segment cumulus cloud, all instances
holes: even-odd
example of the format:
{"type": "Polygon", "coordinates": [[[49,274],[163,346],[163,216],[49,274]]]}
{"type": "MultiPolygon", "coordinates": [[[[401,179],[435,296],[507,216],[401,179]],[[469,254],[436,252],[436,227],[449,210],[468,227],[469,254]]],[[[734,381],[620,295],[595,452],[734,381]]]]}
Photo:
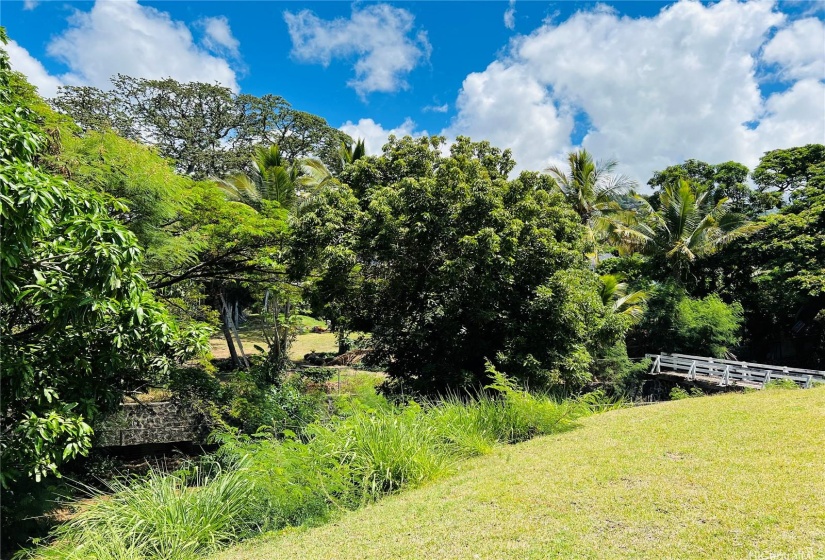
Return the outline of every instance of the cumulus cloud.
{"type": "Polygon", "coordinates": [[[547,158],[568,147],[574,122],[570,109],[559,107],[545,85],[535,78],[526,65],[495,61],[485,71],[471,74],[465,79],[456,104],[458,114],[445,133],[451,137],[462,135],[468,136],[476,140],[487,139],[497,146],[512,149],[520,168],[541,169],[547,165],[547,158]]]}
{"type": "Polygon", "coordinates": [[[745,3],[723,0],[710,6],[688,0],[669,6],[652,18],[629,18],[604,9],[582,11],[561,22],[548,21],[529,35],[515,38],[506,52],[483,71],[471,74],[464,80],[457,102],[458,113],[446,131],[448,135],[467,134],[512,148],[521,168],[541,169],[572,147],[574,131],[584,123],[586,130],[580,143],[600,158],[619,158],[624,171],[644,183],[653,171],[691,157],[713,162],[735,160],[753,166],[764,150],[808,142],[821,142],[825,136],[825,106],[821,84],[814,79],[799,82],[786,91],[765,98],[760,91],[760,52],[770,61],[793,69],[793,77],[814,77],[812,68],[825,62],[821,39],[817,53],[807,35],[816,26],[806,20],[789,24],[771,1],[759,0],[745,3]],[[775,28],[782,29],[768,42],[775,28]]]}
{"type": "Polygon", "coordinates": [[[24,0],[23,10],[32,10],[36,8],[39,4],[39,0],[24,0]]]}
{"type": "Polygon", "coordinates": [[[818,79],[825,79],[825,22],[816,18],[806,18],[795,21],[788,27],[779,31],[765,47],[763,54],[763,60],[767,62],[780,65],[784,76],[791,79],[813,78],[818,79]]]}
{"type": "Polygon", "coordinates": [[[230,27],[228,20],[225,16],[219,16],[217,17],[206,17],[197,21],[196,24],[203,29],[205,35],[202,41],[203,46],[212,51],[219,54],[225,54],[237,59],[240,55],[239,50],[240,43],[234,36],[230,27]]]}
{"type": "MultiPolygon", "coordinates": [[[[71,70],[60,78],[69,85],[92,85],[106,89],[112,76],[119,73],[135,77],[152,78],[172,77],[180,81],[218,82],[236,91],[238,87],[235,72],[227,60],[195,44],[191,31],[184,22],[172,20],[168,13],[149,7],[139,5],[136,0],[97,0],[89,12],[77,11],[69,18],[69,27],[49,43],[48,51],[51,56],[65,63],[71,70]]],[[[225,49],[238,48],[227,22],[212,17],[212,32],[207,28],[206,37],[214,45],[225,49]]]]}
{"type": "Polygon", "coordinates": [[[29,82],[37,87],[40,95],[47,98],[54,97],[59,86],[63,85],[60,79],[50,74],[38,60],[31,56],[29,52],[13,40],[9,40],[6,48],[13,69],[22,73],[27,77],[29,82]]]}
{"type": "Polygon", "coordinates": [[[362,97],[373,92],[394,92],[409,87],[404,77],[421,62],[429,59],[431,48],[425,32],[414,30],[414,17],[409,11],[386,4],[374,4],[362,8],[354,7],[350,19],[340,18],[330,21],[321,19],[308,9],[296,13],[284,12],[284,16],[293,45],[292,55],[297,61],[327,65],[335,58],[355,59],[355,78],[347,83],[362,97]]]}
{"type": "Polygon", "coordinates": [[[515,0],[510,0],[509,3],[508,8],[505,12],[503,18],[505,27],[511,30],[515,29],[515,0]]]}
{"type": "Polygon", "coordinates": [[[400,125],[391,129],[385,129],[381,124],[377,123],[371,118],[362,118],[356,123],[348,121],[338,128],[354,139],[364,139],[365,147],[368,155],[373,155],[380,154],[383,146],[391,134],[400,137],[409,135],[415,137],[428,135],[427,131],[417,131],[415,122],[408,118],[400,125]]]}

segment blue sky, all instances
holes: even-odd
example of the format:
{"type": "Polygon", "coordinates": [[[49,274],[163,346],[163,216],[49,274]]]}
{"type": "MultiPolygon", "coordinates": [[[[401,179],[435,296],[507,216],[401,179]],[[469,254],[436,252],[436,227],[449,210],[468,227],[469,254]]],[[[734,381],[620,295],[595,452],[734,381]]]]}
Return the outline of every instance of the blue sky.
{"type": "Polygon", "coordinates": [[[693,157],[713,163],[735,159],[753,167],[764,150],[825,141],[825,11],[821,2],[723,1],[711,4],[694,2],[353,2],[139,2],[132,0],[77,2],[24,0],[2,3],[2,21],[14,42],[8,46],[13,63],[48,97],[61,84],[106,86],[108,77],[118,72],[138,76],[219,82],[247,94],[280,94],[299,109],[315,113],[354,136],[366,137],[370,152],[377,152],[389,133],[467,135],[513,149],[520,168],[539,169],[561,160],[567,151],[584,145],[598,157],[618,159],[626,173],[644,183],[652,171],[693,157]]]}

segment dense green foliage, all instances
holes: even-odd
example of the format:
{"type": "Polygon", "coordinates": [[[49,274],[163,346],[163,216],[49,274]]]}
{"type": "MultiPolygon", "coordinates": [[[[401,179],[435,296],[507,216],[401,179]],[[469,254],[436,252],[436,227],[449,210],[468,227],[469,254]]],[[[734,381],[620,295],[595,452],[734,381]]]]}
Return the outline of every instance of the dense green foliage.
{"type": "Polygon", "coordinates": [[[21,107],[11,88],[6,53],[0,60],[3,102],[0,117],[0,201],[2,205],[3,232],[1,301],[4,374],[2,380],[3,412],[2,485],[6,487],[20,476],[40,477],[57,472],[61,462],[88,451],[91,437],[90,421],[118,405],[124,392],[167,373],[173,364],[192,355],[199,341],[179,329],[152,295],[140,273],[141,251],[135,237],[109,215],[109,209],[126,212],[125,206],[40,171],[35,161],[46,142],[28,109],[21,107]]]}
{"type": "Polygon", "coordinates": [[[322,118],[294,109],[282,97],[271,95],[257,97],[247,94],[235,94],[229,89],[216,84],[198,83],[181,83],[171,79],[153,80],[119,75],[112,80],[112,88],[107,91],[87,86],[62,86],[52,104],[59,110],[69,115],[86,131],[111,129],[125,138],[156,146],[160,154],[173,160],[183,174],[200,179],[220,176],[245,167],[255,145],[278,145],[289,162],[314,154],[331,166],[340,168],[339,149],[341,142],[352,142],[347,135],[331,127],[322,118]]]}
{"type": "Polygon", "coordinates": [[[682,287],[671,283],[658,286],[652,293],[648,301],[648,309],[639,323],[632,330],[629,336],[628,346],[632,349],[634,355],[649,348],[655,348],[659,352],[673,352],[723,358],[727,356],[740,341],[740,335],[743,318],[743,307],[737,302],[727,305],[715,293],[701,299],[689,297],[682,287]]]}
{"type": "Polygon", "coordinates": [[[614,343],[623,333],[624,324],[599,297],[599,281],[583,259],[580,218],[567,207],[549,177],[527,172],[509,182],[508,178],[513,165],[509,153],[461,137],[451,148],[449,157],[441,155],[439,139],[406,140],[390,140],[382,156],[362,158],[340,177],[346,185],[335,185],[307,205],[296,221],[293,245],[297,272],[318,265],[323,272],[312,288],[333,325],[371,331],[374,357],[389,361],[388,373],[407,387],[428,391],[473,384],[484,379],[484,361],[487,357],[529,385],[542,386],[560,382],[578,386],[590,379],[593,352],[601,345],[614,343]]]}

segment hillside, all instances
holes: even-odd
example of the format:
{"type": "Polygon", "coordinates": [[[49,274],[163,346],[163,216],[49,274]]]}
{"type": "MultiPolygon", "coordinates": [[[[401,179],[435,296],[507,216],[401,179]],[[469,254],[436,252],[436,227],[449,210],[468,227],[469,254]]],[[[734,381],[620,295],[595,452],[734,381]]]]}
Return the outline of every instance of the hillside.
{"type": "Polygon", "coordinates": [[[825,558],[825,388],[806,390],[780,390],[692,399],[617,411],[584,419],[577,430],[497,450],[494,454],[460,464],[457,474],[419,489],[397,495],[324,526],[305,530],[291,530],[228,550],[218,557],[222,560],[243,560],[281,558],[552,558],[825,558]]]}

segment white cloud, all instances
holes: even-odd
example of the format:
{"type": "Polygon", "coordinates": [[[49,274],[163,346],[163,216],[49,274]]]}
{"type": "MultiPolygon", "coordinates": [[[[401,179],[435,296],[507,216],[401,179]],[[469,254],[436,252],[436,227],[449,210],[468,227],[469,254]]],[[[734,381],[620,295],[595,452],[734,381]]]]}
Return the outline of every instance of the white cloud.
{"type": "Polygon", "coordinates": [[[415,123],[409,118],[405,119],[401,125],[391,129],[386,129],[380,124],[370,118],[362,119],[355,123],[348,121],[338,128],[354,139],[364,139],[365,147],[368,155],[373,155],[380,154],[384,145],[391,134],[400,138],[408,135],[415,137],[424,136],[428,134],[426,131],[417,131],[415,123]]]}
{"type": "MultiPolygon", "coordinates": [[[[606,9],[579,12],[559,24],[548,21],[529,35],[515,38],[506,53],[483,71],[467,76],[457,99],[458,114],[447,129],[446,134],[469,134],[476,139],[487,138],[503,148],[511,147],[521,168],[541,169],[571,147],[576,115],[586,115],[589,127],[580,143],[600,158],[619,158],[624,171],[644,183],[653,171],[692,157],[714,163],[733,159],[753,166],[763,150],[809,142],[822,142],[825,137],[825,101],[821,84],[813,80],[798,83],[791,89],[765,99],[760,92],[757,71],[761,49],[774,29],[786,25],[786,16],[776,11],[772,1],[759,0],[745,3],[723,0],[711,6],[688,0],[669,6],[652,18],[626,18],[606,9]]],[[[798,46],[807,27],[791,25],[788,39],[777,33],[774,48],[764,50],[776,61],[797,69],[795,76],[808,75],[808,65],[825,62],[821,41],[818,55],[810,46],[798,46]]]]}
{"type": "Polygon", "coordinates": [[[806,18],[795,21],[788,27],[779,31],[764,48],[763,58],[766,62],[778,64],[782,67],[784,76],[794,79],[808,78],[825,79],[825,22],[816,18],[806,18]]]}
{"type": "Polygon", "coordinates": [[[37,0],[24,0],[23,10],[32,10],[36,8],[39,4],[40,2],[37,0]]]}
{"type": "Polygon", "coordinates": [[[445,103],[442,105],[435,105],[425,106],[423,109],[424,112],[447,113],[449,109],[449,103],[445,103]]]}
{"type": "Polygon", "coordinates": [[[240,43],[234,36],[230,27],[228,20],[225,16],[219,16],[217,17],[206,17],[201,19],[196,22],[197,25],[203,28],[205,35],[202,41],[203,46],[215,53],[220,54],[227,54],[235,59],[240,56],[239,49],[240,43]]]}
{"type": "MultiPolygon", "coordinates": [[[[111,77],[118,73],[135,77],[152,78],[171,77],[180,81],[218,82],[236,91],[238,87],[235,72],[227,60],[195,45],[190,29],[182,22],[172,20],[168,13],[149,7],[139,5],[136,0],[97,0],[89,12],[76,11],[69,19],[69,28],[51,41],[48,47],[49,54],[68,65],[71,70],[60,78],[67,83],[73,85],[88,85],[107,88],[111,77]]],[[[228,35],[222,37],[225,43],[233,37],[227,26],[228,35]]],[[[210,40],[217,42],[219,35],[213,35],[210,40]]]]}
{"type": "Polygon", "coordinates": [[[456,104],[459,113],[445,132],[450,137],[465,135],[477,140],[487,139],[496,146],[512,149],[520,169],[541,169],[546,167],[548,158],[567,147],[573,127],[573,118],[568,109],[560,110],[544,85],[532,76],[529,68],[521,64],[495,61],[485,71],[471,74],[465,79],[456,104]]]}
{"type": "Polygon", "coordinates": [[[508,8],[505,12],[503,18],[505,27],[511,30],[515,29],[515,0],[509,0],[508,8]]]}
{"type": "Polygon", "coordinates": [[[13,70],[19,71],[25,75],[30,83],[37,87],[40,95],[47,98],[54,97],[59,86],[63,85],[61,81],[56,77],[51,75],[39,61],[30,55],[28,51],[13,40],[9,40],[5,48],[8,52],[13,70]]]}
{"type": "Polygon", "coordinates": [[[765,112],[753,134],[753,149],[747,158],[743,158],[743,163],[752,167],[758,163],[758,159],[764,152],[772,149],[793,147],[809,143],[825,143],[825,83],[812,79],[805,79],[797,82],[787,91],[770,95],[765,105],[765,112]]]}
{"type": "Polygon", "coordinates": [[[319,63],[326,66],[335,58],[355,58],[355,78],[347,83],[362,97],[372,92],[392,92],[409,87],[404,77],[422,61],[428,60],[431,48],[424,31],[414,32],[414,16],[407,10],[393,7],[387,4],[374,4],[362,8],[354,7],[350,19],[340,18],[330,21],[322,20],[309,10],[303,10],[297,13],[283,12],[293,45],[292,55],[298,62],[319,63]]]}

